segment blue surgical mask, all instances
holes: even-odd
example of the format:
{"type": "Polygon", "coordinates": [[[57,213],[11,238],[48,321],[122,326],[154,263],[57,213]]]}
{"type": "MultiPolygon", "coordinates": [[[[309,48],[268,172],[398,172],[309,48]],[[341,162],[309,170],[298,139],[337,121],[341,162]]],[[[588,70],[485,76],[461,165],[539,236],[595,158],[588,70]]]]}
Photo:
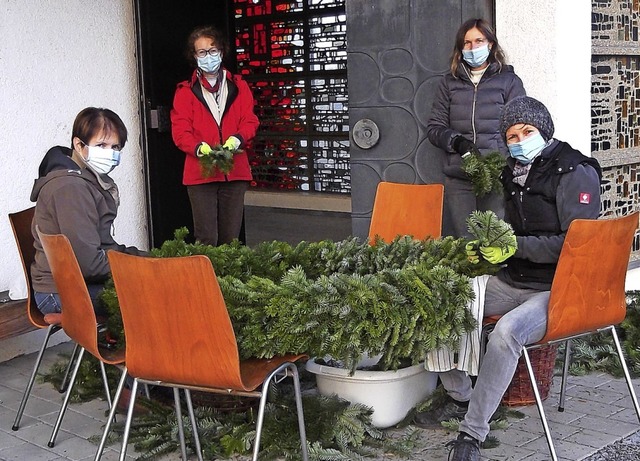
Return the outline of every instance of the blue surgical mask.
{"type": "Polygon", "coordinates": [[[475,68],[479,67],[483,65],[487,59],[490,53],[489,44],[469,50],[462,50],[462,54],[465,61],[471,68],[475,68]]]}
{"type": "Polygon", "coordinates": [[[214,55],[208,54],[204,57],[197,57],[198,67],[203,71],[207,73],[213,73],[217,72],[219,68],[222,61],[222,58],[220,53],[214,55]]]}
{"type": "Polygon", "coordinates": [[[535,133],[520,142],[507,145],[511,156],[523,165],[527,165],[543,150],[547,143],[541,135],[540,133],[535,133]]]}
{"type": "Polygon", "coordinates": [[[96,146],[87,146],[88,150],[88,156],[85,162],[88,164],[97,172],[101,174],[107,174],[120,164],[120,152],[112,149],[107,149],[96,146]]]}

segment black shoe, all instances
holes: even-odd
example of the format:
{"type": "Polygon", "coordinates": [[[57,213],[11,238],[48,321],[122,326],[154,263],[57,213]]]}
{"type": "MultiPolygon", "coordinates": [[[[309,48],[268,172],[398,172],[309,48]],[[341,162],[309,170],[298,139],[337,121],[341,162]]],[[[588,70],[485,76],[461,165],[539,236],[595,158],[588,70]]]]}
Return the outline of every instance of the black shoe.
{"type": "Polygon", "coordinates": [[[458,421],[464,419],[467,411],[467,406],[462,406],[452,399],[448,398],[445,404],[437,408],[422,412],[417,413],[414,419],[414,425],[427,429],[433,429],[442,428],[442,423],[453,420],[458,421]]]}
{"type": "Polygon", "coordinates": [[[448,461],[481,461],[480,450],[480,444],[478,440],[461,431],[456,440],[448,442],[446,446],[451,446],[451,449],[449,453],[448,461]]]}

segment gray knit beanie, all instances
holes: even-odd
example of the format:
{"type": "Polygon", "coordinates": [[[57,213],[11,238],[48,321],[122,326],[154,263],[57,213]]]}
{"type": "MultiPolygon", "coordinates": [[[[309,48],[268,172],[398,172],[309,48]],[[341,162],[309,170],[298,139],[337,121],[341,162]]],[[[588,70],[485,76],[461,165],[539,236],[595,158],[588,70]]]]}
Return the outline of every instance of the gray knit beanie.
{"type": "Polygon", "coordinates": [[[547,108],[539,101],[533,98],[526,96],[513,99],[506,104],[503,109],[500,120],[500,130],[502,138],[506,140],[506,133],[507,129],[516,124],[527,124],[532,125],[537,128],[545,141],[551,139],[554,133],[554,124],[547,108]]]}

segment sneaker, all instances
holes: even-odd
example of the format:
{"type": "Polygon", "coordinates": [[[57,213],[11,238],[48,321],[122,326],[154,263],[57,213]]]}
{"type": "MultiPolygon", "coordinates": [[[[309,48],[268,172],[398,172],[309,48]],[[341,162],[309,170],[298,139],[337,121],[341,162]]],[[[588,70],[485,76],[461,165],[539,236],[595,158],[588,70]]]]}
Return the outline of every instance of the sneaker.
{"type": "Polygon", "coordinates": [[[442,428],[442,423],[447,421],[454,420],[459,421],[465,418],[467,407],[460,405],[450,398],[448,398],[445,404],[437,408],[422,412],[417,413],[414,419],[414,425],[427,429],[433,429],[442,428]]]}
{"type": "Polygon", "coordinates": [[[451,446],[451,449],[449,453],[448,461],[481,461],[480,452],[480,444],[478,440],[463,432],[461,432],[458,436],[456,440],[447,443],[446,446],[451,446]]]}

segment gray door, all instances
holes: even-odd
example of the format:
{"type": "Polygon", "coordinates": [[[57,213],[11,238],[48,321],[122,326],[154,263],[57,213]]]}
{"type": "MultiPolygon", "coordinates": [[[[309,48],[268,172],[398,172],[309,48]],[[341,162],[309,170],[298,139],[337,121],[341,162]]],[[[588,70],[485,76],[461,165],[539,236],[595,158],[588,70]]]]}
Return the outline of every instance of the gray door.
{"type": "MultiPolygon", "coordinates": [[[[440,183],[444,180],[441,172],[444,153],[430,144],[424,133],[426,122],[429,118],[433,96],[440,78],[447,71],[457,29],[466,20],[475,17],[483,17],[493,23],[494,15],[493,0],[347,0],[348,78],[353,234],[362,237],[367,236],[376,186],[381,181],[422,184],[427,183],[440,183]]],[[[448,220],[445,215],[444,224],[446,229],[448,220]]]]}

